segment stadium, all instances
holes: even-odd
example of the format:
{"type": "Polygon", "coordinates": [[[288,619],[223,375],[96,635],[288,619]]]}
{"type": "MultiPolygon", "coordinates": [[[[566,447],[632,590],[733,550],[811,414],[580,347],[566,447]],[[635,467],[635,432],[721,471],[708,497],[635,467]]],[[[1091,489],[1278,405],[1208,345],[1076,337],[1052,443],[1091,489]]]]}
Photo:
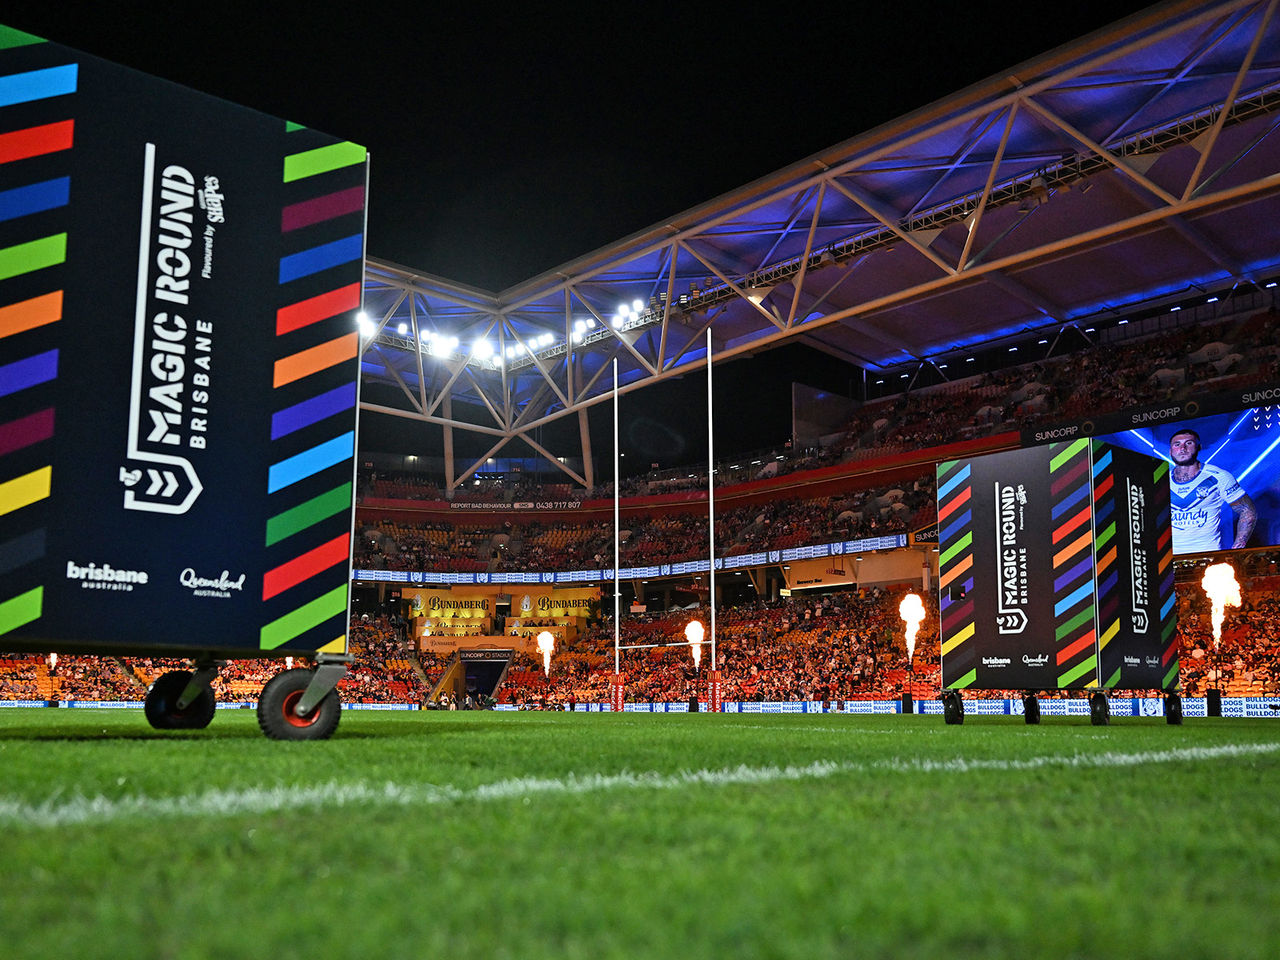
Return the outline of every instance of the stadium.
{"type": "MultiPolygon", "coordinates": [[[[10,870],[0,928],[7,955],[253,956],[335,950],[345,955],[691,955],[1264,956],[1280,943],[1273,883],[1280,843],[1265,814],[1277,788],[1280,704],[1280,367],[1277,109],[1280,37],[1274,4],[1232,0],[1158,5],[497,294],[358,252],[358,304],[270,310],[278,331],[315,325],[350,338],[358,374],[358,447],[305,475],[270,482],[293,498],[290,511],[252,516],[256,549],[298,539],[302,512],[326,513],[324,542],[250,583],[273,612],[251,654],[215,640],[121,642],[129,615],[32,607],[23,565],[34,555],[32,468],[55,428],[26,396],[41,385],[21,352],[42,333],[22,306],[39,292],[22,230],[58,204],[22,191],[32,154],[13,153],[0,201],[8,258],[0,249],[0,340],[10,339],[0,443],[0,569],[0,704],[2,854],[10,870]],[[1170,584],[1161,682],[1126,687],[1094,672],[1059,684],[956,683],[947,665],[961,603],[947,465],[1099,443],[1167,464],[1174,519],[1157,578],[1170,584]],[[303,745],[263,741],[265,685],[311,659],[340,678],[317,710],[333,739],[303,745]],[[109,641],[37,652],[38,629],[64,620],[80,631],[117,630],[109,641]],[[1205,591],[1206,570],[1228,562],[1240,595],[1223,613],[1205,591]],[[286,621],[338,592],[344,601],[284,635],[286,621]],[[923,597],[924,621],[908,641],[902,602],[923,597]],[[787,420],[783,443],[751,448],[769,420],[787,420]],[[955,725],[940,695],[960,688],[969,719],[955,725]],[[187,703],[192,670],[209,694],[187,703]]],[[[324,394],[263,394],[275,446],[244,439],[244,459],[316,433],[345,401],[345,384],[324,394]]],[[[109,469],[156,514],[220,495],[196,456],[188,487],[130,476],[145,442],[109,469]]],[[[147,586],[147,565],[94,554],[67,561],[65,579],[95,596],[147,586]]],[[[212,604],[244,592],[246,574],[191,562],[179,586],[212,604]]],[[[364,208],[324,213],[310,195],[286,207],[284,233],[327,230],[364,208]]],[[[360,170],[324,169],[350,198],[360,170]]],[[[0,56],[37,56],[10,30],[0,56]]],[[[159,320],[136,343],[179,341],[159,320]]],[[[280,286],[315,269],[284,258],[280,286]]],[[[94,511],[80,506],[64,522],[88,531],[94,511]]],[[[175,293],[160,276],[138,299],[175,293]]],[[[187,617],[192,638],[221,627],[187,617]]],[[[27,103],[2,138],[37,115],[27,103]]]]}

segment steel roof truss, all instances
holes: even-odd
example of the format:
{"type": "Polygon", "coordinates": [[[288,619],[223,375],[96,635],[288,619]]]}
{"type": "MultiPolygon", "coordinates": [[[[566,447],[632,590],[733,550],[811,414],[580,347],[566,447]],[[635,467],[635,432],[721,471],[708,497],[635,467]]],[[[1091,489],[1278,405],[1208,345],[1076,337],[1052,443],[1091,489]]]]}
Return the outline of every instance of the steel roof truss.
{"type": "Polygon", "coordinates": [[[713,264],[685,242],[679,241],[679,246],[690,254],[701,263],[732,290],[739,298],[780,330],[785,328],[781,320],[762,305],[752,300],[738,283],[728,277],[726,273],[713,264]]]}
{"type": "Polygon", "coordinates": [[[900,226],[895,216],[862,191],[842,183],[837,179],[832,179],[832,186],[862,208],[880,223],[940,269],[947,275],[953,275],[957,272],[953,267],[935,254],[915,237],[900,226]]]}
{"type": "Polygon", "coordinates": [[[615,330],[612,325],[602,314],[583,294],[580,288],[570,285],[571,294],[576,297],[606,331],[633,356],[636,361],[648,371],[650,375],[656,375],[658,371],[651,361],[640,353],[624,335],[624,331],[615,330]]]}
{"type": "Polygon", "coordinates": [[[1218,116],[1205,141],[1196,144],[1199,154],[1195,168],[1189,178],[1181,198],[1185,201],[1195,195],[1200,179],[1221,131],[1236,101],[1267,28],[1275,12],[1278,0],[1270,0],[1261,18],[1252,40],[1218,116]]]}
{"type": "Polygon", "coordinates": [[[800,270],[793,282],[793,296],[784,327],[789,330],[794,323],[800,303],[807,272],[809,260],[812,254],[815,234],[820,220],[826,194],[827,180],[819,184],[804,250],[800,259],[800,270]]]}
{"type": "Polygon", "coordinates": [[[1051,125],[1066,133],[1123,174],[1142,186],[1167,204],[1174,205],[1177,201],[1174,195],[1152,181],[1148,177],[1113,154],[1103,146],[1046,107],[1028,97],[1024,102],[1029,109],[1051,125]]]}
{"type": "Polygon", "coordinates": [[[967,232],[963,248],[957,262],[957,271],[963,271],[969,263],[969,256],[984,213],[1012,131],[1018,108],[1016,101],[1009,109],[1003,132],[994,157],[991,163],[984,188],[976,209],[967,222],[967,232]]]}

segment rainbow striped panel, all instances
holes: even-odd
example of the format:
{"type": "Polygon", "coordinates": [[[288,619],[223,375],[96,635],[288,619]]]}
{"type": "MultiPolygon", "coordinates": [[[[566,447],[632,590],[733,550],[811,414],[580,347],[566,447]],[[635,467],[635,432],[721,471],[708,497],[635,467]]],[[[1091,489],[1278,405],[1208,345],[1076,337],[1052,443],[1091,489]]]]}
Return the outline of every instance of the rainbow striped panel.
{"type": "Polygon", "coordinates": [[[1049,551],[1052,558],[1053,589],[1054,655],[1059,689],[1095,688],[1098,684],[1097,636],[1095,598],[1090,443],[1086,438],[1071,442],[1051,444],[1049,469],[1051,522],[1049,551]]]}
{"type": "Polygon", "coordinates": [[[937,490],[939,542],[945,546],[939,557],[939,599],[941,619],[941,653],[942,687],[953,689],[971,686],[976,680],[979,655],[978,644],[974,642],[975,627],[974,602],[971,596],[974,584],[973,518],[971,504],[973,493],[969,463],[962,461],[951,461],[937,465],[937,490]]]}
{"type": "MultiPolygon", "coordinates": [[[[1167,498],[1155,521],[1158,588],[1158,598],[1160,606],[1160,631],[1162,682],[1161,689],[1172,692],[1178,690],[1180,662],[1179,656],[1180,644],[1176,633],[1177,619],[1172,537],[1171,509],[1167,498]]],[[[1167,490],[1169,481],[1169,463],[1158,461],[1153,470],[1152,479],[1154,484],[1167,490]]]]}
{"type": "Polygon", "coordinates": [[[1169,679],[1163,662],[1171,635],[1172,602],[1172,548],[1168,467],[1166,462],[1128,449],[1093,440],[1095,560],[1097,568],[1099,679],[1107,689],[1148,690],[1166,687],[1169,679]]]}
{"type": "MultiPolygon", "coordinates": [[[[1115,460],[1113,450],[1095,441],[1093,448],[1094,557],[1096,573],[1098,647],[1100,662],[1107,661],[1107,647],[1120,636],[1122,615],[1121,564],[1118,560],[1120,540],[1117,535],[1118,523],[1123,523],[1123,518],[1117,518],[1115,460]]],[[[1107,688],[1115,688],[1120,681],[1120,670],[1118,666],[1102,679],[1102,685],[1107,688]]]]}
{"type": "Polygon", "coordinates": [[[271,509],[264,537],[269,559],[261,587],[266,619],[259,635],[259,649],[345,652],[355,454],[354,413],[358,403],[358,342],[354,314],[361,303],[363,259],[366,156],[363,148],[347,143],[312,145],[312,131],[290,123],[283,132],[288,148],[281,171],[286,200],[281,217],[282,251],[278,271],[280,297],[275,319],[274,398],[271,422],[271,460],[263,480],[271,509]]]}
{"type": "Polygon", "coordinates": [[[0,28],[0,107],[22,105],[19,112],[0,110],[0,222],[6,225],[6,241],[0,250],[0,409],[0,636],[41,619],[46,587],[37,568],[46,555],[50,497],[56,479],[52,467],[52,444],[57,423],[55,398],[60,352],[59,331],[63,305],[62,274],[68,251],[67,213],[72,197],[70,169],[75,123],[73,116],[79,71],[74,61],[34,70],[22,64],[14,52],[45,43],[40,38],[8,28],[0,28]]]}

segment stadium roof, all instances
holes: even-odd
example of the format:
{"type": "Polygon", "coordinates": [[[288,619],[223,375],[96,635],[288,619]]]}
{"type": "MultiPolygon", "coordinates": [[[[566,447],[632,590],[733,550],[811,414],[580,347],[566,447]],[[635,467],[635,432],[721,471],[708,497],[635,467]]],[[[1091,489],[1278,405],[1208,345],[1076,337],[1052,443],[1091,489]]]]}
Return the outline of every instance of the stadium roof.
{"type": "MultiPolygon", "coordinates": [[[[366,265],[363,375],[398,386],[396,403],[361,404],[367,410],[490,435],[494,445],[480,461],[446,469],[455,487],[510,441],[519,437],[555,462],[531,435],[539,426],[589,407],[610,395],[615,357],[624,392],[704,366],[709,328],[714,362],[790,342],[803,342],[873,371],[942,362],[973,345],[1059,329],[1102,312],[1116,313],[1237,284],[1265,285],[1280,265],[1280,29],[1275,0],[1161,4],[514,287],[492,294],[371,258],[366,265]],[[456,419],[454,402],[482,413],[456,419]]],[[[576,481],[592,485],[589,450],[584,450],[585,477],[562,466],[576,481]]],[[[714,123],[699,134],[714,143],[714,123]]],[[[823,90],[814,96],[857,96],[823,90]]]]}

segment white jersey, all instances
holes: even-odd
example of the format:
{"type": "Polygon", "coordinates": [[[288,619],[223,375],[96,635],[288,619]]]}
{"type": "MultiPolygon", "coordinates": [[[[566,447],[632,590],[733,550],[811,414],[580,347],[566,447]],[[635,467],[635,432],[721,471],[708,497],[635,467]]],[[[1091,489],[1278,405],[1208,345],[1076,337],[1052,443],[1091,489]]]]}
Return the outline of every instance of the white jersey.
{"type": "Polygon", "coordinates": [[[1233,503],[1244,496],[1244,491],[1234,476],[1223,469],[1204,463],[1200,472],[1187,483],[1179,483],[1171,477],[1172,536],[1174,553],[1193,553],[1219,550],[1221,542],[1221,513],[1223,505],[1233,503]]]}

